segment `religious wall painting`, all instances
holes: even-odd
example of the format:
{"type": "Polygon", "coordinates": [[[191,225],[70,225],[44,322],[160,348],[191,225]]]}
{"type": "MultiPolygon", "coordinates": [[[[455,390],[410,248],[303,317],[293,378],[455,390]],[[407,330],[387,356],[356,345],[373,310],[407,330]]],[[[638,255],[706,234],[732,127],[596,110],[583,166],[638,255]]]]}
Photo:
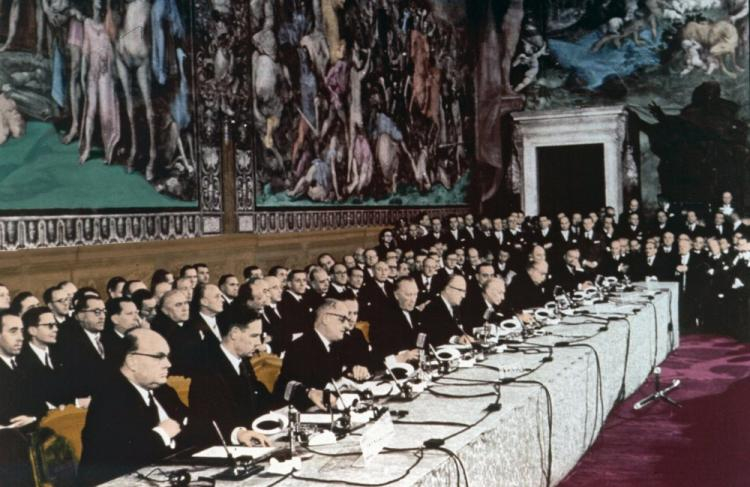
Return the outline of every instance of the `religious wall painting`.
{"type": "Polygon", "coordinates": [[[249,2],[249,38],[252,94],[249,107],[239,103],[238,125],[249,121],[256,136],[254,151],[255,202],[257,208],[297,208],[464,205],[466,200],[473,155],[473,78],[465,54],[467,46],[462,2],[439,0],[417,2],[344,0],[257,0],[249,2]]]}
{"type": "Polygon", "coordinates": [[[28,211],[138,209],[153,211],[160,209],[199,210],[198,166],[196,158],[200,141],[195,138],[194,85],[195,54],[193,48],[192,2],[183,0],[10,0],[0,20],[0,209],[6,212],[28,211]]]}
{"type": "Polygon", "coordinates": [[[643,133],[635,153],[639,158],[642,197],[652,207],[662,201],[698,201],[715,197],[717,191],[732,189],[740,202],[750,196],[745,186],[747,158],[747,122],[750,118],[748,62],[748,0],[548,0],[541,2],[509,1],[510,7],[500,13],[503,38],[517,40],[511,63],[506,70],[508,95],[522,95],[524,111],[599,105],[626,105],[630,111],[634,134],[643,133]]]}

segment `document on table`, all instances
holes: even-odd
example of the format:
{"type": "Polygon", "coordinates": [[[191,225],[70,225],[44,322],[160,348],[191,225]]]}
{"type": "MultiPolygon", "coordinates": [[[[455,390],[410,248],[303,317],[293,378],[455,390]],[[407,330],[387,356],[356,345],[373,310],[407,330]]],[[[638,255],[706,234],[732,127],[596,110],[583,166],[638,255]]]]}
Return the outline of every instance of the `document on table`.
{"type": "MultiPolygon", "coordinates": [[[[227,446],[232,456],[236,458],[241,457],[251,457],[255,459],[259,458],[272,452],[278,448],[266,447],[227,446]]],[[[222,446],[213,446],[192,455],[196,458],[227,458],[226,449],[222,446]]]]}

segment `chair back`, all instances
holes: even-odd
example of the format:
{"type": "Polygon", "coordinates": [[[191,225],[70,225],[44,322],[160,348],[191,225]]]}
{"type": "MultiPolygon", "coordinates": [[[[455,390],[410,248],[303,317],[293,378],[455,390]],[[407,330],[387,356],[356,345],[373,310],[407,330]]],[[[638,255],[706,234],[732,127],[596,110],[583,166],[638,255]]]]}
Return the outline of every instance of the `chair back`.
{"type": "Polygon", "coordinates": [[[281,371],[282,361],[277,355],[265,353],[261,353],[261,354],[251,359],[251,364],[258,380],[265,385],[269,392],[273,392],[275,384],[281,371]]]}
{"type": "Polygon", "coordinates": [[[191,380],[189,377],[175,375],[168,377],[167,384],[175,390],[177,394],[180,399],[185,405],[189,406],[189,392],[191,380]]]}
{"type": "Polygon", "coordinates": [[[68,405],[62,410],[56,409],[51,411],[41,420],[38,430],[33,434],[31,444],[31,453],[32,461],[36,474],[37,485],[61,487],[71,486],[75,484],[76,473],[82,450],[82,443],[81,434],[85,424],[87,410],[78,408],[73,405],[68,405]]]}

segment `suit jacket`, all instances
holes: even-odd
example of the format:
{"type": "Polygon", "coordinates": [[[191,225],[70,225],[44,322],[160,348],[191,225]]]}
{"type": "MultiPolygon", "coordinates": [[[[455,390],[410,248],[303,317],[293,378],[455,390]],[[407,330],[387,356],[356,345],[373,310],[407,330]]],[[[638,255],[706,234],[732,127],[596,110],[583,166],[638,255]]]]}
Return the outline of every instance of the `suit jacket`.
{"type": "Polygon", "coordinates": [[[64,373],[64,365],[60,359],[59,354],[55,346],[48,347],[52,368],[47,367],[32,350],[28,343],[24,343],[23,349],[17,359],[19,366],[27,376],[29,382],[25,386],[33,396],[34,404],[44,404],[48,402],[55,406],[72,403],[75,399],[67,385],[64,373]]]}
{"type": "Polygon", "coordinates": [[[102,333],[102,338],[101,338],[105,351],[106,359],[116,370],[122,363],[125,356],[126,348],[125,339],[120,337],[113,328],[107,328],[102,333]]]}
{"type": "Polygon", "coordinates": [[[352,369],[355,366],[363,366],[368,368],[371,372],[382,369],[382,364],[379,364],[370,350],[370,346],[361,330],[354,328],[346,333],[341,343],[343,363],[347,371],[352,369]]]}
{"type": "Polygon", "coordinates": [[[337,290],[335,286],[332,283],[326,296],[332,299],[342,300],[351,299],[355,299],[355,295],[348,287],[344,287],[342,291],[337,290]]]}
{"type": "Polygon", "coordinates": [[[456,230],[456,236],[454,236],[450,229],[445,232],[445,241],[447,245],[448,251],[454,251],[459,248],[464,248],[466,244],[466,237],[462,230],[456,230]]]}
{"type": "Polygon", "coordinates": [[[279,377],[275,385],[274,394],[278,399],[283,400],[287,384],[291,381],[300,382],[304,387],[295,388],[290,402],[301,411],[308,410],[313,404],[307,396],[306,388],[324,389],[331,380],[335,380],[343,376],[344,362],[341,346],[332,342],[330,352],[327,351],[318,333],[313,330],[291,343],[287,350],[279,377]]]}
{"type": "Polygon", "coordinates": [[[485,315],[490,308],[492,313],[503,315],[507,314],[507,311],[503,305],[504,303],[499,306],[490,306],[485,300],[483,296],[480,294],[470,299],[468,297],[462,302],[461,309],[461,315],[463,319],[464,328],[466,332],[473,335],[473,328],[484,326],[485,320],[485,315]]]}
{"type": "Polygon", "coordinates": [[[593,280],[593,277],[588,274],[585,270],[575,270],[571,271],[569,267],[563,263],[562,265],[557,266],[554,272],[554,277],[552,285],[560,285],[567,293],[577,289],[578,285],[588,280],[593,280]]]}
{"type": "Polygon", "coordinates": [[[4,361],[0,359],[0,425],[6,425],[10,423],[10,419],[19,415],[35,416],[40,419],[46,413],[47,407],[39,397],[39,393],[34,390],[33,377],[27,368],[22,366],[18,357],[16,357],[17,367],[12,371],[4,361]]]}
{"type": "Polygon", "coordinates": [[[298,300],[292,295],[290,291],[285,290],[282,295],[282,299],[278,306],[282,319],[282,339],[286,347],[291,341],[292,334],[300,333],[304,333],[312,330],[313,317],[303,299],[298,300]]]}
{"type": "MultiPolygon", "coordinates": [[[[79,485],[91,485],[98,484],[158,461],[174,451],[163,443],[163,439],[152,429],[158,425],[143,398],[131,383],[118,371],[110,376],[106,386],[95,393],[86,416],[86,423],[82,433],[83,450],[78,472],[79,485]]],[[[153,390],[154,396],[169,417],[182,425],[188,414],[187,408],[179,399],[175,391],[167,385],[163,385],[153,390]]],[[[183,432],[176,437],[177,450],[188,445],[187,433],[183,432]]]]}
{"type": "Polygon", "coordinates": [[[80,324],[76,323],[63,331],[62,329],[58,334],[57,347],[60,353],[60,359],[64,365],[64,376],[73,397],[85,397],[90,395],[104,383],[109,374],[113,370],[110,362],[102,358],[80,324]]]}
{"type": "Polygon", "coordinates": [[[153,320],[151,324],[151,329],[159,333],[166,339],[169,341],[171,336],[180,326],[162,312],[159,310],[153,320]]]}
{"type": "Polygon", "coordinates": [[[275,310],[271,305],[264,307],[264,312],[266,319],[263,324],[263,330],[268,334],[271,339],[270,344],[274,353],[279,354],[286,349],[286,343],[284,342],[282,329],[283,325],[283,320],[277,305],[275,310]]]}
{"type": "Polygon", "coordinates": [[[459,315],[461,310],[458,308],[453,309],[451,313],[442,297],[435,298],[426,306],[422,315],[422,320],[423,326],[427,334],[427,340],[432,346],[437,346],[449,343],[450,337],[463,335],[463,331],[458,327],[462,323],[459,315]]]}
{"type": "Polygon", "coordinates": [[[434,245],[439,242],[447,244],[448,242],[445,232],[441,231],[440,235],[436,235],[430,230],[426,235],[421,238],[419,245],[421,249],[428,249],[434,245]]]}
{"type": "Polygon", "coordinates": [[[544,305],[549,299],[544,283],[539,286],[535,285],[529,276],[525,271],[515,277],[507,288],[506,298],[508,302],[508,308],[514,312],[519,312],[523,310],[538,307],[544,305]]]}
{"type": "Polygon", "coordinates": [[[598,273],[605,276],[613,276],[622,279],[626,273],[619,271],[620,264],[627,265],[625,260],[622,256],[618,261],[614,259],[611,254],[607,254],[603,259],[601,263],[597,269],[598,273]]]}
{"type": "Polygon", "coordinates": [[[215,420],[227,442],[234,428],[243,427],[250,429],[253,420],[272,409],[272,396],[263,384],[258,381],[248,359],[243,360],[246,364],[243,371],[246,375],[238,374],[220,347],[216,347],[206,357],[205,367],[193,376],[189,392],[189,402],[192,415],[195,439],[197,443],[207,445],[216,443],[218,438],[211,422],[215,420]]]}
{"type": "Polygon", "coordinates": [[[383,310],[393,298],[393,285],[389,282],[384,282],[385,294],[378,284],[374,282],[365,285],[359,294],[358,299],[360,307],[360,315],[362,320],[370,322],[377,320],[380,314],[382,314],[383,310]]]}
{"type": "Polygon", "coordinates": [[[200,314],[196,314],[174,332],[170,345],[175,344],[171,349],[175,362],[171,372],[176,375],[192,376],[200,370],[203,365],[205,357],[214,349],[218,347],[220,341],[200,314]]]}
{"type": "MultiPolygon", "coordinates": [[[[500,248],[501,243],[495,235],[493,230],[480,230],[476,232],[475,245],[481,256],[483,256],[489,253],[496,255],[500,248]]],[[[501,234],[503,239],[504,241],[504,235],[501,234]]]]}
{"type": "Polygon", "coordinates": [[[479,230],[474,227],[470,228],[466,227],[460,230],[460,238],[463,242],[463,248],[467,249],[471,247],[475,247],[477,239],[479,234],[479,230]]]}
{"type": "Polygon", "coordinates": [[[424,284],[424,275],[420,273],[414,276],[418,289],[419,293],[417,301],[417,306],[425,302],[436,298],[441,290],[441,284],[436,276],[432,276],[429,287],[424,284]]]}
{"type": "Polygon", "coordinates": [[[415,348],[417,336],[421,328],[419,311],[415,310],[409,313],[411,320],[411,325],[407,320],[402,309],[398,306],[398,302],[392,302],[386,309],[379,320],[370,324],[369,337],[375,359],[381,363],[387,356],[415,348]]]}
{"type": "Polygon", "coordinates": [[[633,263],[630,274],[632,279],[635,281],[643,281],[647,277],[655,277],[660,281],[672,280],[674,276],[670,276],[670,267],[666,257],[657,253],[654,257],[652,264],[649,266],[648,257],[644,254],[639,256],[639,258],[633,263]]]}

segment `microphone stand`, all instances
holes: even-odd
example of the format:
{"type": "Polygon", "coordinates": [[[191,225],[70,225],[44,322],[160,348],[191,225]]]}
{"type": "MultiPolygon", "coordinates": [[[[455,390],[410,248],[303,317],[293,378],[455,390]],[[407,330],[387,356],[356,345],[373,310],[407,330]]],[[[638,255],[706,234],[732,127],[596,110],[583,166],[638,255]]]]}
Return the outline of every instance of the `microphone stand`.
{"type": "MultiPolygon", "coordinates": [[[[341,412],[341,416],[338,420],[334,421],[334,414],[333,407],[329,405],[331,412],[331,431],[336,435],[337,439],[345,437],[351,430],[351,405],[347,405],[341,412]]],[[[343,402],[344,400],[340,390],[333,379],[331,382],[339,400],[343,402]]]]}
{"type": "Polygon", "coordinates": [[[682,405],[668,396],[671,391],[679,387],[682,382],[678,379],[673,379],[670,385],[662,389],[660,380],[661,368],[656,366],[653,371],[655,378],[655,392],[634,404],[633,409],[635,410],[639,410],[655,401],[660,400],[665,402],[675,407],[682,407],[682,405]]]}
{"type": "Polygon", "coordinates": [[[390,367],[386,363],[385,365],[386,371],[391,378],[393,382],[399,390],[402,398],[406,400],[410,400],[414,398],[412,388],[407,383],[401,384],[398,380],[390,367]]]}
{"type": "Polygon", "coordinates": [[[228,459],[230,463],[230,467],[214,476],[214,479],[219,480],[237,481],[246,479],[262,471],[262,467],[255,464],[253,458],[241,457],[236,459],[231,453],[219,428],[216,422],[212,420],[212,424],[223,446],[228,459]]]}

